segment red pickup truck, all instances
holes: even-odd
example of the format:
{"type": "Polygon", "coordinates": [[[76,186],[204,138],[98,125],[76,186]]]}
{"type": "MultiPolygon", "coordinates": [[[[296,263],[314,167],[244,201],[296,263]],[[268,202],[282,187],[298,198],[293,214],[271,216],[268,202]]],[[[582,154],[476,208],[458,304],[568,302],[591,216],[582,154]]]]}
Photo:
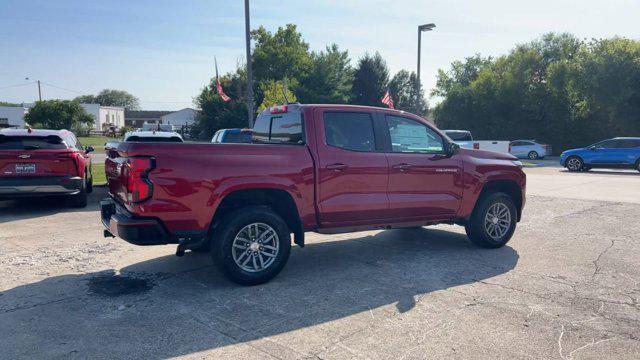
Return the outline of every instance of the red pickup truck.
{"type": "Polygon", "coordinates": [[[525,176],[517,159],[508,154],[462,149],[425,119],[406,112],[365,106],[288,104],[264,110],[256,119],[251,144],[150,143],[125,142],[110,150],[105,164],[110,196],[100,202],[105,236],[116,236],[137,245],[178,244],[177,255],[182,255],[187,248],[196,251],[211,251],[214,261],[231,280],[243,284],[256,284],[268,281],[282,270],[290,254],[291,233],[295,244],[304,246],[304,232],[334,233],[366,230],[414,227],[443,223],[464,225],[471,241],[484,248],[502,247],[512,236],[525,204],[525,176]]]}

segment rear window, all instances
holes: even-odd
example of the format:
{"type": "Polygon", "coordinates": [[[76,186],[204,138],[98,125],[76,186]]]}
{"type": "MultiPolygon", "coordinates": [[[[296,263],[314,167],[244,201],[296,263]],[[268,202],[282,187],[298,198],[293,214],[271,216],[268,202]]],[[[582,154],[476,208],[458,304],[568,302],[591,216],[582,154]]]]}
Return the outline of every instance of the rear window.
{"type": "Polygon", "coordinates": [[[127,142],[183,142],[182,138],[176,137],[153,137],[135,136],[131,136],[126,139],[127,142]]]}
{"type": "Polygon", "coordinates": [[[253,142],[260,143],[297,144],[304,144],[302,124],[302,114],[299,112],[289,112],[281,114],[266,114],[258,116],[254,125],[252,136],[253,142]]]}
{"type": "Polygon", "coordinates": [[[51,149],[65,149],[67,146],[60,137],[54,135],[50,136],[14,136],[0,135],[0,150],[20,150],[51,149]]]}
{"type": "Polygon", "coordinates": [[[223,141],[225,143],[250,143],[252,139],[252,135],[251,132],[246,131],[244,132],[226,132],[224,136],[223,141]]]}
{"type": "Polygon", "coordinates": [[[375,151],[375,139],[373,121],[370,113],[344,112],[325,112],[323,120],[324,122],[326,143],[328,145],[349,150],[366,152],[371,151],[375,151]]]}
{"type": "Polygon", "coordinates": [[[456,141],[474,141],[470,132],[452,131],[447,131],[446,134],[451,140],[456,141]]]}

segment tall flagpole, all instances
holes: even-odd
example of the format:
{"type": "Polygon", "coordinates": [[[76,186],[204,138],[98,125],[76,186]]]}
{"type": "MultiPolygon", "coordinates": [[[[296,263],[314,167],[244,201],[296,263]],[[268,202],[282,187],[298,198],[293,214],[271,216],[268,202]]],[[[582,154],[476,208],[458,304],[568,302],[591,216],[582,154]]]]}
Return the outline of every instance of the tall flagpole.
{"type": "Polygon", "coordinates": [[[253,92],[252,65],[251,51],[250,30],[249,0],[244,0],[245,8],[245,30],[246,50],[247,72],[247,99],[248,121],[249,128],[253,128],[254,115],[253,92]]]}

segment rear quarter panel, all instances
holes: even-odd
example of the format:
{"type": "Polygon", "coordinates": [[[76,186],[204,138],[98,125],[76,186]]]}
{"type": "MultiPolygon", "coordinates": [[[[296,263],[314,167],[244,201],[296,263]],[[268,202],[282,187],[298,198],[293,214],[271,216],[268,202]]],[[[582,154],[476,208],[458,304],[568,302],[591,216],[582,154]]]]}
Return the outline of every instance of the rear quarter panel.
{"type": "Polygon", "coordinates": [[[297,145],[245,144],[131,144],[119,149],[122,155],[131,156],[154,156],[156,160],[156,168],[148,175],[153,185],[153,198],[140,204],[126,205],[127,209],[135,214],[160,218],[170,231],[207,231],[218,206],[225,196],[236,190],[262,188],[280,189],[288,192],[294,200],[304,225],[315,223],[313,162],[306,146],[297,145]]]}

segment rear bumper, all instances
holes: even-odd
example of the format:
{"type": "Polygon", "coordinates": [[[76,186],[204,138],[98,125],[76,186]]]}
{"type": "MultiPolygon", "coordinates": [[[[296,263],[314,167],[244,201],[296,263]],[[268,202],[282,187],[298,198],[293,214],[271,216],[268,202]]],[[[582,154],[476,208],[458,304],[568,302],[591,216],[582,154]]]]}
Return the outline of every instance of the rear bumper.
{"type": "Polygon", "coordinates": [[[151,218],[139,218],[135,217],[111,198],[106,198],[101,201],[101,217],[103,225],[109,233],[130,243],[137,245],[159,245],[172,243],[170,235],[159,220],[151,218]]]}
{"type": "Polygon", "coordinates": [[[32,197],[47,196],[74,195],[80,192],[84,179],[76,176],[55,176],[39,177],[16,177],[0,178],[0,198],[13,198],[32,197]]]}

